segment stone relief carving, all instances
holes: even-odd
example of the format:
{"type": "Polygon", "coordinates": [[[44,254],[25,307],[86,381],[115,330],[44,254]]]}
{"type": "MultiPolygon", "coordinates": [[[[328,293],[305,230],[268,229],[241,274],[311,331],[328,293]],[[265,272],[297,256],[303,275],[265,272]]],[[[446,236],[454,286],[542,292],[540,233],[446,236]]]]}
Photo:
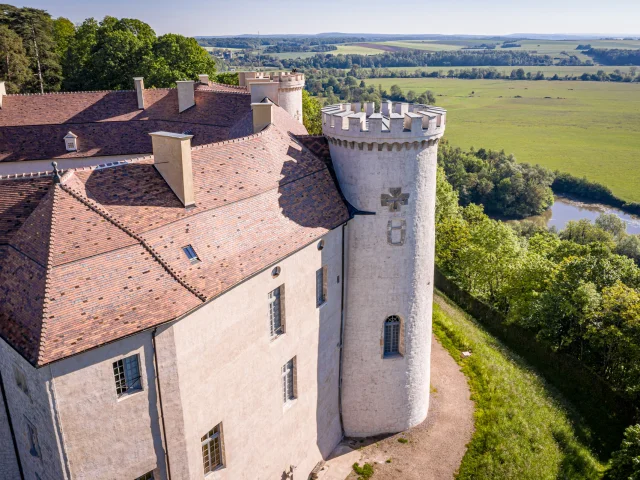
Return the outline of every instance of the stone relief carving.
{"type": "Polygon", "coordinates": [[[401,205],[408,205],[409,193],[402,193],[402,188],[390,188],[389,190],[390,194],[385,194],[387,193],[381,195],[381,206],[388,206],[390,212],[397,212],[401,210],[401,205]]]}

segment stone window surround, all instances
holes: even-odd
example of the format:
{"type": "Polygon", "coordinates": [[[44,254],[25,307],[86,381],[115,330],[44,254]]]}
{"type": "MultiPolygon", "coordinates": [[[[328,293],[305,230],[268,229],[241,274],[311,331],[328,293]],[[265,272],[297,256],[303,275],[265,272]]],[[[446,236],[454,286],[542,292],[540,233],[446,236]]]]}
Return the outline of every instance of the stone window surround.
{"type": "Polygon", "coordinates": [[[323,265],[320,269],[316,270],[316,308],[321,308],[328,303],[328,265],[323,265]],[[323,290],[320,292],[320,288],[323,290]],[[321,286],[319,283],[320,280],[321,286]]]}
{"type": "Polygon", "coordinates": [[[382,322],[381,330],[380,343],[380,355],[383,360],[389,360],[400,359],[404,358],[405,352],[405,319],[400,315],[396,313],[392,313],[385,316],[382,322]],[[398,353],[389,355],[385,355],[384,349],[385,331],[385,323],[388,318],[394,316],[398,318],[400,322],[399,335],[399,349],[398,353]]]}
{"type": "Polygon", "coordinates": [[[285,296],[285,286],[284,283],[268,292],[267,296],[269,309],[268,313],[270,338],[272,342],[286,333],[285,296]],[[272,315],[271,308],[273,295],[276,291],[278,292],[279,312],[279,322],[280,320],[279,332],[274,331],[273,323],[274,317],[272,315]]]}
{"type": "Polygon", "coordinates": [[[286,411],[294,405],[298,398],[297,373],[297,356],[294,356],[284,364],[281,370],[281,383],[283,394],[282,400],[283,402],[283,411],[286,411]],[[291,395],[285,401],[284,395],[286,391],[288,393],[289,388],[291,389],[291,395]],[[291,387],[287,387],[287,382],[291,381],[291,387]],[[288,368],[290,363],[292,368],[288,368]],[[288,378],[290,374],[292,378],[288,378]]]}

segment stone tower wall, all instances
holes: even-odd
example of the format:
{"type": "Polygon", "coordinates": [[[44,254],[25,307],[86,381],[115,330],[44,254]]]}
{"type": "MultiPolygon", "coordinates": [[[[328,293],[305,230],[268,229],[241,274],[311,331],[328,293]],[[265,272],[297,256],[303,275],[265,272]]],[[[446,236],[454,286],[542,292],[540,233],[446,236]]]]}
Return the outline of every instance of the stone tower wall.
{"type": "Polygon", "coordinates": [[[332,159],[341,188],[348,201],[359,210],[375,215],[358,215],[347,225],[345,316],[342,391],[342,405],[345,435],[355,437],[396,432],[412,427],[426,418],[429,400],[432,298],[435,232],[434,220],[435,210],[437,144],[444,131],[446,111],[430,106],[383,103],[381,112],[373,112],[373,104],[336,105],[323,109],[323,131],[329,140],[332,159]],[[401,356],[383,357],[384,320],[392,315],[401,317],[400,342],[401,356]]]}
{"type": "Polygon", "coordinates": [[[278,98],[272,98],[272,100],[290,114],[293,118],[302,123],[302,92],[305,82],[305,78],[303,74],[298,73],[276,72],[239,72],[239,79],[240,86],[247,86],[250,90],[252,84],[262,84],[266,83],[278,85],[278,98]]]}

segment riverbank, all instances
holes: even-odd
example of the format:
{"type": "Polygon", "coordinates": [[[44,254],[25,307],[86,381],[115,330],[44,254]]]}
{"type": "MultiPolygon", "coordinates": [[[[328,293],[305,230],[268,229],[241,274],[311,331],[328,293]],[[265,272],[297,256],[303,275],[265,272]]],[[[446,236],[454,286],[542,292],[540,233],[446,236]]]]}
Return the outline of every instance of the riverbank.
{"type": "Polygon", "coordinates": [[[587,219],[593,223],[600,214],[614,214],[624,221],[627,225],[627,233],[632,234],[640,234],[640,216],[634,215],[604,204],[582,201],[578,199],[566,196],[556,195],[554,203],[547,211],[540,215],[530,217],[520,220],[505,220],[509,222],[531,221],[540,226],[548,228],[554,227],[559,231],[563,229],[569,221],[573,221],[583,219],[587,219]]]}

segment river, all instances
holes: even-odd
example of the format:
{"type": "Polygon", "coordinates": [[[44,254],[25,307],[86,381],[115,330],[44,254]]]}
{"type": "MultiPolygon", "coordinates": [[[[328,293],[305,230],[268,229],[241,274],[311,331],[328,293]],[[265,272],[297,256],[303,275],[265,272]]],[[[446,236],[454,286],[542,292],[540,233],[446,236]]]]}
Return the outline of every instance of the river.
{"type": "Polygon", "coordinates": [[[525,220],[533,221],[540,224],[550,227],[555,226],[558,231],[564,228],[567,222],[571,220],[587,219],[593,222],[601,213],[612,213],[616,215],[627,223],[627,233],[632,234],[640,234],[640,217],[635,215],[629,214],[622,211],[605,205],[594,203],[586,203],[560,196],[556,196],[554,205],[548,210],[541,215],[526,218],[525,220]]]}

